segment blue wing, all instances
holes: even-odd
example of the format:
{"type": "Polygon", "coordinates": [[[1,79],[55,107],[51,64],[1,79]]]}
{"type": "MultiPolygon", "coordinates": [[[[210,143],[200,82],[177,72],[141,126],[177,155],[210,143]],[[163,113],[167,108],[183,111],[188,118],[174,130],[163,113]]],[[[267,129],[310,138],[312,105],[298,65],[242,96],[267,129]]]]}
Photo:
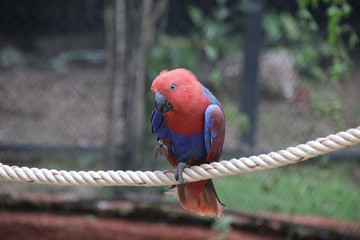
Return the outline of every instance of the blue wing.
{"type": "Polygon", "coordinates": [[[210,104],[205,111],[205,119],[204,130],[205,146],[207,154],[206,160],[209,162],[218,161],[221,155],[224,141],[225,133],[225,121],[223,112],[221,108],[216,104],[210,104]]]}
{"type": "Polygon", "coordinates": [[[158,139],[163,139],[168,136],[166,123],[164,117],[157,112],[157,110],[154,110],[152,114],[151,120],[152,128],[152,132],[156,137],[158,139]]]}

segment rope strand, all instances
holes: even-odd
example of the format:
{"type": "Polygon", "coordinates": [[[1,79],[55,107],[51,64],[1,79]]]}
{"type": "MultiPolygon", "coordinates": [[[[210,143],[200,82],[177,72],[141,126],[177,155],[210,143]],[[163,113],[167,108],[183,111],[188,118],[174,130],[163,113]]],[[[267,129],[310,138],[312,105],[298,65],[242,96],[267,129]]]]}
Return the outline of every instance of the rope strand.
{"type": "MultiPolygon", "coordinates": [[[[360,126],[336,134],[332,134],[324,138],[320,138],[294,147],[290,147],[286,149],[257,156],[245,157],[238,159],[224,160],[185,169],[183,177],[185,181],[190,182],[206,179],[220,177],[270,169],[295,163],[327,153],[345,148],[360,143],[360,126]]],[[[31,168],[5,165],[0,163],[0,180],[57,185],[80,186],[80,185],[93,186],[161,186],[178,184],[174,177],[173,171],[132,171],[87,171],[67,171],[63,170],[31,168]]]]}

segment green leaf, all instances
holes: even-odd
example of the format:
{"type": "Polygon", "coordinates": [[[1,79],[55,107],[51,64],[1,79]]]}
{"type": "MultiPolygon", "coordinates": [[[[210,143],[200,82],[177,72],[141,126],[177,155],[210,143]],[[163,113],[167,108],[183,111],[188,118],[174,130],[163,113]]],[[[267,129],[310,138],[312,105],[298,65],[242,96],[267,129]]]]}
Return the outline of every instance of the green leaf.
{"type": "Polygon", "coordinates": [[[239,126],[242,133],[245,133],[249,131],[250,127],[250,120],[247,114],[241,113],[240,113],[238,117],[239,122],[239,126]]]}
{"type": "Polygon", "coordinates": [[[192,21],[197,27],[201,27],[201,26],[203,23],[203,14],[199,8],[195,6],[190,6],[188,9],[189,16],[192,21]]]}
{"type": "Polygon", "coordinates": [[[300,7],[301,8],[308,8],[310,6],[314,8],[317,8],[318,6],[319,1],[317,0],[298,0],[298,4],[300,7]]]}
{"type": "Polygon", "coordinates": [[[208,58],[213,61],[217,59],[218,57],[218,53],[217,49],[215,49],[212,45],[208,44],[207,43],[204,47],[204,50],[208,58]]]}
{"type": "Polygon", "coordinates": [[[337,6],[333,6],[335,5],[331,6],[327,9],[327,14],[330,18],[335,17],[339,17],[343,15],[342,10],[337,6]]]}
{"type": "Polygon", "coordinates": [[[301,19],[300,21],[304,20],[308,20],[313,19],[313,18],[310,12],[306,9],[300,9],[298,13],[299,18],[301,19]]]}
{"type": "Polygon", "coordinates": [[[222,78],[221,71],[217,68],[215,68],[211,73],[209,77],[210,82],[216,87],[219,87],[221,83],[221,76],[222,78]]]}
{"type": "Polygon", "coordinates": [[[359,39],[356,33],[355,32],[351,32],[349,38],[349,45],[351,49],[353,49],[359,41],[359,39]]]}
{"type": "Polygon", "coordinates": [[[298,26],[299,26],[297,22],[292,15],[285,13],[280,16],[280,18],[287,36],[290,40],[295,41],[299,40],[301,35],[301,32],[298,26]]]}
{"type": "Polygon", "coordinates": [[[342,61],[339,60],[341,59],[335,58],[333,63],[330,68],[330,81],[333,83],[338,83],[341,78],[341,77],[345,75],[345,73],[349,71],[348,65],[342,61]]]}
{"type": "Polygon", "coordinates": [[[282,32],[280,24],[280,19],[277,14],[273,13],[270,13],[266,15],[263,20],[263,27],[266,32],[268,36],[272,41],[276,41],[280,40],[282,36],[282,32]]]}
{"type": "Polygon", "coordinates": [[[298,4],[300,7],[301,8],[306,8],[309,4],[310,1],[308,0],[298,0],[298,4]]]}
{"type": "Polygon", "coordinates": [[[346,2],[342,4],[342,9],[344,17],[345,15],[347,18],[352,11],[352,9],[351,5],[346,2]]]}

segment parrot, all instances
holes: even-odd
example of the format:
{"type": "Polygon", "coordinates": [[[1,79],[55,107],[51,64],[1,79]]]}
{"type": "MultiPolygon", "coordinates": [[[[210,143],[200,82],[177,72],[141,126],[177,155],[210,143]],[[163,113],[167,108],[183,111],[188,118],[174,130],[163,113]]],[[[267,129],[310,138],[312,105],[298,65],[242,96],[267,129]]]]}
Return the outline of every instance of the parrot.
{"type": "Polygon", "coordinates": [[[186,183],[183,178],[183,170],[192,166],[219,161],[222,153],[225,134],[225,118],[222,106],[215,96],[208,89],[202,85],[191,71],[181,68],[171,70],[163,70],[154,80],[151,86],[155,108],[152,113],[151,121],[152,131],[159,143],[154,150],[154,159],[158,154],[166,156],[171,165],[175,168],[174,172],[175,178],[180,184],[173,186],[180,204],[183,208],[202,216],[213,216],[220,217],[225,206],[219,199],[211,179],[196,181],[197,182],[186,183]]]}

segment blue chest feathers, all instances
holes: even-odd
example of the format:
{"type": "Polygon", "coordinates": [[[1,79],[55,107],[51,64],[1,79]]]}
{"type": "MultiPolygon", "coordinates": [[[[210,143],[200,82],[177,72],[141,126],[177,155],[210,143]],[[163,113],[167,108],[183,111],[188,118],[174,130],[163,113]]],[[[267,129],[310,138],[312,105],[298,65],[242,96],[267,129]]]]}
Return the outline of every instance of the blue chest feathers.
{"type": "Polygon", "coordinates": [[[190,159],[195,160],[197,160],[205,157],[207,153],[206,152],[204,137],[203,133],[191,135],[183,136],[176,133],[170,130],[169,129],[168,136],[170,139],[172,146],[172,152],[174,153],[175,157],[178,162],[184,162],[190,159]]]}

